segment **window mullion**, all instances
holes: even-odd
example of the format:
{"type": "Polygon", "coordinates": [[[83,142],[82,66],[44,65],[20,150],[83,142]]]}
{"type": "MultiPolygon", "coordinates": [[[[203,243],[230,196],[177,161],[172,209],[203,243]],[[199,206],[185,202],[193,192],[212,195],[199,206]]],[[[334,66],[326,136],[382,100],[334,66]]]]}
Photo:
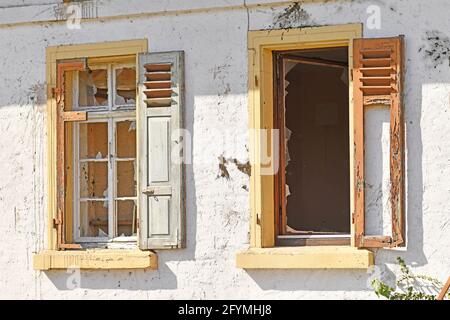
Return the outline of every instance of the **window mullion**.
{"type": "MultiPolygon", "coordinates": [[[[114,175],[115,169],[115,160],[114,162],[115,154],[115,132],[115,124],[113,118],[108,118],[108,146],[109,150],[108,159],[108,221],[109,219],[108,228],[109,238],[113,239],[116,235],[115,206],[114,205],[115,183],[114,175]]],[[[108,66],[108,98],[109,110],[112,111],[112,97],[113,93],[112,72],[112,66],[110,63],[108,66]]]]}
{"type": "Polygon", "coordinates": [[[73,186],[74,199],[73,204],[74,206],[73,211],[74,215],[73,224],[73,237],[75,241],[78,241],[80,237],[80,206],[79,202],[80,200],[80,182],[79,175],[80,169],[79,167],[81,164],[79,160],[79,124],[74,122],[73,129],[73,150],[74,154],[73,159],[73,171],[74,169],[73,175],[74,179],[73,180],[74,188],[73,186]]]}

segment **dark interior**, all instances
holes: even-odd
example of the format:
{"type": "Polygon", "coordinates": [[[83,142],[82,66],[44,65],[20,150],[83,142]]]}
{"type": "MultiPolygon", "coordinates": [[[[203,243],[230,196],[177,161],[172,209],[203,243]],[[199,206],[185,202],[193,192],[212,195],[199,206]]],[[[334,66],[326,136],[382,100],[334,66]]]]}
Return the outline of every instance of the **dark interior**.
{"type": "MultiPolygon", "coordinates": [[[[328,65],[315,65],[284,58],[286,87],[285,104],[285,126],[291,133],[286,145],[288,154],[286,162],[287,205],[286,209],[288,233],[350,233],[349,147],[349,122],[348,67],[332,67],[328,65]]],[[[348,63],[348,49],[345,47],[316,50],[289,52],[288,55],[348,63]]]]}

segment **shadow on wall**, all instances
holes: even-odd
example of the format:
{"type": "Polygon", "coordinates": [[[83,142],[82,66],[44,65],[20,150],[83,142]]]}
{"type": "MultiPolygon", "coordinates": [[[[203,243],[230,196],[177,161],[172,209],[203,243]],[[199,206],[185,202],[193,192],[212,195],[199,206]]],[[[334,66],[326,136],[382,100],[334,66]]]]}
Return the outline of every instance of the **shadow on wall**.
{"type": "Polygon", "coordinates": [[[324,269],[320,270],[302,270],[247,270],[248,275],[256,282],[261,289],[266,290],[271,290],[294,291],[298,290],[311,291],[371,291],[370,287],[371,277],[370,273],[365,270],[328,270],[324,269]]]}
{"type": "MultiPolygon", "coordinates": [[[[424,245],[423,196],[426,189],[424,185],[423,174],[423,149],[422,132],[433,132],[436,128],[422,126],[421,120],[425,112],[424,107],[430,108],[430,97],[421,96],[425,89],[429,90],[442,84],[449,85],[450,67],[450,57],[448,53],[450,49],[450,41],[447,35],[437,30],[430,30],[421,38],[422,44],[418,49],[413,47],[408,48],[408,38],[406,38],[406,52],[410,59],[406,59],[405,100],[405,110],[407,130],[407,179],[407,207],[407,250],[403,252],[388,250],[378,250],[377,257],[382,262],[395,263],[398,256],[402,257],[407,263],[416,266],[425,266],[428,262],[423,250],[424,245]],[[421,69],[407,68],[411,63],[420,65],[421,69]],[[425,76],[420,76],[421,71],[425,76]]],[[[435,108],[436,116],[443,111],[435,108]]],[[[442,104],[447,105],[448,101],[442,101],[442,104]]],[[[432,181],[433,185],[439,181],[432,181]]],[[[429,154],[426,158],[430,158],[429,154]]]]}

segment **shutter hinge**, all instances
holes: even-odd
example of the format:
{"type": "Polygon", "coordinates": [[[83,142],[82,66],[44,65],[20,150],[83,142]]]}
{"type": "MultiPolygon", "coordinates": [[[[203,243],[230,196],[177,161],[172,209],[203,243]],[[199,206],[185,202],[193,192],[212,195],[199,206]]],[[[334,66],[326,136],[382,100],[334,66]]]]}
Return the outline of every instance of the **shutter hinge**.
{"type": "Polygon", "coordinates": [[[51,89],[51,94],[52,98],[55,98],[56,96],[56,89],[57,88],[53,87],[51,89]]]}
{"type": "Polygon", "coordinates": [[[53,228],[56,228],[54,229],[58,228],[59,225],[61,225],[61,220],[57,218],[53,218],[53,228]]]}
{"type": "Polygon", "coordinates": [[[352,212],[352,224],[356,223],[355,222],[355,214],[356,213],[352,212]]]}
{"type": "Polygon", "coordinates": [[[352,68],[350,74],[351,81],[353,81],[354,77],[353,72],[354,74],[354,70],[352,68]]]}

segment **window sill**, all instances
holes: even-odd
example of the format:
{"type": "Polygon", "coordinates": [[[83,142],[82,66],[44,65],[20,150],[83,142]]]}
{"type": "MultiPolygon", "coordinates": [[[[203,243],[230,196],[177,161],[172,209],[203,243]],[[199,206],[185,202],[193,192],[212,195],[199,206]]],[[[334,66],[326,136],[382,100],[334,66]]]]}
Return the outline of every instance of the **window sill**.
{"type": "Polygon", "coordinates": [[[247,269],[366,269],[374,264],[374,257],[371,251],[348,246],[304,246],[302,247],[255,248],[251,248],[243,252],[238,253],[236,259],[237,267],[247,269]]]}
{"type": "Polygon", "coordinates": [[[91,249],[72,251],[45,250],[38,253],[33,256],[33,268],[36,270],[44,270],[63,269],[74,268],[100,270],[111,269],[152,269],[154,270],[158,268],[158,261],[156,253],[150,251],[132,250],[91,249]]]}

